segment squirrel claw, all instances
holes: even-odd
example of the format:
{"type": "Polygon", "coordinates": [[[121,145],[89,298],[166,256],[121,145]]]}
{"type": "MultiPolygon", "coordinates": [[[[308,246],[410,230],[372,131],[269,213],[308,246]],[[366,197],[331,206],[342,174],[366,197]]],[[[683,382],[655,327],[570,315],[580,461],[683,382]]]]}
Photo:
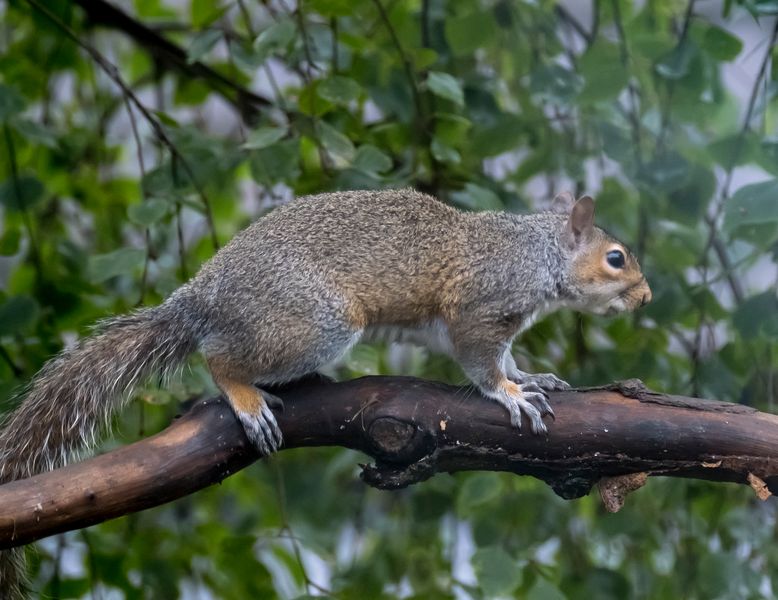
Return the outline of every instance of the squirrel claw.
{"type": "Polygon", "coordinates": [[[543,421],[543,415],[554,413],[546,400],[545,393],[525,389],[522,385],[517,392],[510,393],[503,389],[501,393],[490,395],[506,408],[510,414],[511,424],[519,430],[522,426],[522,414],[530,421],[530,429],[535,434],[543,434],[547,432],[547,428],[543,421]]]}
{"type": "Polygon", "coordinates": [[[543,373],[541,374],[528,375],[525,379],[525,383],[534,383],[544,390],[549,391],[558,391],[570,389],[571,386],[566,382],[555,375],[551,373],[543,373]]]}
{"type": "Polygon", "coordinates": [[[282,413],[285,412],[285,408],[284,401],[280,398],[263,390],[262,395],[267,405],[272,409],[278,411],[282,413]]]}
{"type": "Polygon", "coordinates": [[[555,414],[548,400],[547,395],[543,392],[536,392],[533,390],[528,389],[527,385],[522,386],[522,390],[525,394],[528,400],[534,403],[540,412],[541,416],[550,415],[554,421],[555,419],[555,414]]]}
{"type": "MultiPolygon", "coordinates": [[[[283,438],[281,431],[271,410],[267,399],[261,406],[259,413],[253,413],[236,411],[236,415],[240,421],[250,442],[262,456],[266,456],[278,450],[282,444],[283,438]]],[[[263,397],[267,396],[267,392],[263,392],[263,397]]]]}

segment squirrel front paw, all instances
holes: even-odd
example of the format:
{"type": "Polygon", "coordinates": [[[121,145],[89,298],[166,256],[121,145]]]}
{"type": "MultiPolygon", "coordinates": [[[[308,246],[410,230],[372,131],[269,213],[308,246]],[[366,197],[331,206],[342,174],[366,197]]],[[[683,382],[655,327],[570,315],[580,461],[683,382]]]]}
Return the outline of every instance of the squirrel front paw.
{"type": "Polygon", "coordinates": [[[543,421],[543,416],[549,415],[553,418],[554,414],[544,391],[535,384],[518,385],[507,379],[498,387],[498,391],[486,394],[495,399],[509,411],[512,425],[521,430],[522,414],[526,415],[530,423],[530,428],[534,434],[547,433],[547,428],[543,421]]]}

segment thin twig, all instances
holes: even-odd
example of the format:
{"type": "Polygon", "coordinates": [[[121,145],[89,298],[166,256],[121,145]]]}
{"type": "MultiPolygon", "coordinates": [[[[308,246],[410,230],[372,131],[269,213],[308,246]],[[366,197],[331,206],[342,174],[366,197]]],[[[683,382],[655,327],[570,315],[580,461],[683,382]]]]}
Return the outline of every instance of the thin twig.
{"type": "Polygon", "coordinates": [[[335,76],[339,73],[339,64],[338,41],[338,22],[336,17],[332,17],[330,20],[330,24],[332,39],[331,53],[332,55],[332,71],[335,76]]]}
{"type": "MultiPolygon", "coordinates": [[[[141,194],[145,202],[147,199],[147,193],[145,187],[146,172],[140,137],[138,132],[136,119],[130,103],[126,96],[124,96],[125,106],[128,114],[132,132],[135,141],[138,164],[141,175],[141,194]]],[[[151,252],[150,227],[146,226],[144,232],[146,251],[144,262],[143,272],[141,278],[138,305],[143,304],[145,297],[151,252]]]]}
{"type": "MultiPolygon", "coordinates": [[[[188,271],[186,265],[185,249],[182,222],[182,207],[180,202],[176,202],[176,229],[178,244],[178,249],[181,277],[182,281],[186,281],[188,278],[188,271]]],[[[174,181],[177,179],[176,156],[171,156],[171,173],[174,181]]]]}
{"type": "Polygon", "coordinates": [[[422,0],[421,17],[421,43],[424,48],[430,48],[431,46],[430,40],[431,40],[429,20],[430,12],[430,0],[422,0]]]}
{"type": "MultiPolygon", "coordinates": [[[[714,206],[713,215],[706,215],[705,221],[709,228],[709,236],[703,252],[703,260],[702,267],[706,266],[706,258],[711,248],[715,250],[720,261],[725,269],[729,263],[726,249],[718,238],[718,222],[726,202],[729,198],[734,169],[742,151],[745,135],[749,129],[759,90],[766,73],[773,49],[778,39],[778,20],[776,20],[767,48],[752,87],[742,125],[735,140],[730,162],[726,165],[726,173],[720,196],[714,206]]],[[[739,282],[730,280],[733,295],[740,303],[744,297],[742,287],[739,282]]]]}
{"type": "Polygon", "coordinates": [[[389,34],[393,45],[399,57],[403,67],[406,78],[410,87],[419,124],[424,123],[423,114],[423,107],[421,102],[421,98],[410,60],[403,49],[401,43],[384,7],[380,0],[372,0],[379,14],[381,20],[389,34]]]}
{"type": "Polygon", "coordinates": [[[0,344],[0,357],[5,361],[12,372],[14,378],[21,378],[24,372],[14,361],[4,346],[0,344]]]}
{"type": "Polygon", "coordinates": [[[27,232],[30,243],[30,251],[33,264],[37,278],[39,282],[43,280],[43,270],[39,247],[34,232],[29,212],[24,199],[20,183],[18,165],[16,159],[16,153],[10,128],[5,122],[3,129],[6,147],[8,154],[12,181],[17,207],[21,215],[24,226],[27,232]]]}
{"type": "Polygon", "coordinates": [[[589,46],[593,41],[594,37],[593,33],[588,32],[583,26],[565,7],[560,4],[554,6],[557,16],[558,16],[572,27],[585,41],[589,46]]]}
{"type": "MultiPolygon", "coordinates": [[[[285,102],[282,94],[272,70],[269,66],[266,60],[262,66],[262,67],[265,72],[275,97],[275,99],[279,106],[286,112],[285,102]]],[[[244,22],[247,31],[252,40],[256,38],[257,35],[255,30],[251,21],[251,16],[244,3],[243,0],[237,0],[244,22]]]]}
{"type": "Polygon", "coordinates": [[[294,534],[288,516],[286,508],[286,492],[283,474],[276,461],[269,461],[272,467],[274,472],[277,484],[275,488],[282,522],[281,528],[278,537],[286,537],[291,543],[294,555],[303,576],[307,594],[310,594],[310,588],[314,588],[319,592],[331,596],[332,592],[323,586],[313,581],[308,574],[302,559],[302,555],[299,543],[302,540],[294,534]],[[283,535],[286,532],[287,536],[283,535]]]}
{"type": "MultiPolygon", "coordinates": [[[[660,124],[660,128],[657,141],[655,148],[655,156],[658,156],[664,146],[664,139],[670,123],[670,116],[675,87],[675,80],[671,79],[668,83],[666,102],[661,110],[660,124]]],[[[686,10],[682,27],[677,46],[680,49],[687,41],[695,0],[689,0],[686,10]]]]}
{"type": "Polygon", "coordinates": [[[244,3],[243,0],[237,0],[237,4],[243,18],[246,29],[250,36],[253,42],[256,36],[251,20],[251,16],[244,3]]]}
{"type": "Polygon", "coordinates": [[[313,89],[313,80],[311,76],[311,69],[319,70],[313,60],[310,50],[307,29],[302,11],[299,6],[296,10],[288,7],[282,2],[290,15],[296,19],[298,27],[300,31],[303,48],[307,63],[307,68],[300,68],[300,73],[307,87],[310,92],[309,96],[311,117],[311,122],[313,130],[313,135],[322,168],[326,174],[332,170],[333,164],[332,159],[321,141],[321,131],[317,107],[317,95],[313,89]]]}
{"type": "Polygon", "coordinates": [[[636,86],[632,80],[630,69],[631,60],[626,40],[626,36],[622,21],[619,5],[619,0],[612,0],[613,16],[619,39],[620,59],[629,79],[627,87],[630,101],[630,106],[627,112],[630,121],[633,138],[634,150],[638,168],[641,169],[643,164],[642,153],[642,141],[640,120],[636,86]]]}
{"type": "MultiPolygon", "coordinates": [[[[715,251],[723,272],[726,277],[736,303],[741,304],[746,297],[741,283],[735,275],[725,246],[718,236],[719,220],[725,204],[729,197],[734,168],[742,151],[744,137],[749,128],[760,86],[766,73],[773,49],[778,38],[778,20],[776,20],[769,43],[753,85],[743,122],[736,138],[731,158],[726,166],[726,175],[720,194],[714,204],[712,214],[705,214],[705,221],[709,231],[708,238],[699,263],[702,276],[701,286],[708,286],[710,282],[710,249],[715,251]]],[[[697,393],[699,368],[703,330],[707,324],[706,315],[703,308],[695,334],[692,373],[693,392],[697,393]]]]}
{"type": "Polygon", "coordinates": [[[746,132],[749,128],[760,86],[765,76],[778,36],[778,19],[776,19],[768,45],[752,88],[742,126],[735,141],[735,143],[732,160],[728,166],[726,178],[722,190],[722,199],[728,198],[733,176],[734,166],[741,152],[746,132]]]}

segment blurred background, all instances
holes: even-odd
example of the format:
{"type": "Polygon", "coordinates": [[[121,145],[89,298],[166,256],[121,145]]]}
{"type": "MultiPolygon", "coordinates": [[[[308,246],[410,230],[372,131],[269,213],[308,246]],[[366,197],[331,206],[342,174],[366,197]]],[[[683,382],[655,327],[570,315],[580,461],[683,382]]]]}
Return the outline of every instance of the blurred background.
{"type": "MultiPolygon", "coordinates": [[[[15,392],[55,353],[105,316],[160,302],[246,224],[294,196],[335,189],[414,186],[466,210],[540,210],[562,189],[596,196],[599,223],[633,247],[654,290],[654,302],[640,313],[608,320],[562,312],[536,325],[514,348],[521,369],[556,372],[576,386],[638,376],[654,389],[742,403],[774,411],[778,364],[778,97],[777,2],[770,0],[568,0],[303,0],[6,0],[0,4],[0,392],[7,411],[15,392]]],[[[45,540],[31,554],[34,584],[42,598],[292,598],[308,595],[341,598],[773,598],[778,596],[777,503],[761,503],[747,487],[657,478],[629,497],[621,513],[607,515],[596,495],[564,502],[538,481],[499,473],[444,474],[399,493],[371,490],[358,480],[359,453],[334,448],[285,451],[235,475],[220,485],[166,506],[45,540]]],[[[104,450],[161,429],[192,400],[215,391],[197,357],[166,389],[144,388],[104,450]]],[[[339,378],[399,373],[460,383],[465,379],[451,360],[411,346],[359,345],[334,372],[339,378]]]]}

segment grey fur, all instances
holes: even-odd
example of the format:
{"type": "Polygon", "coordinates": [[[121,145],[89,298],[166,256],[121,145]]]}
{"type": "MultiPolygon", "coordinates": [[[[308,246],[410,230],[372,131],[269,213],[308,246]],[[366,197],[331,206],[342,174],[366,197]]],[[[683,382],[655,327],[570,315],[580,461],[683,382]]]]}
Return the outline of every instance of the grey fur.
{"type": "MultiPolygon", "coordinates": [[[[553,414],[544,391],[567,385],[551,374],[531,376],[518,370],[509,351],[513,338],[542,314],[564,306],[601,312],[630,309],[651,296],[644,281],[594,283],[581,275],[578,261],[606,238],[600,230],[590,231],[578,245],[571,243],[567,216],[555,214],[517,215],[497,213],[463,213],[412,190],[336,192],[297,199],[248,227],[205,264],[199,273],[160,306],[104,322],[99,333],[48,362],[33,381],[19,409],[8,418],[0,435],[0,483],[24,477],[65,464],[72,454],[91,448],[136,384],[154,372],[168,373],[199,347],[207,359],[217,383],[225,391],[252,442],[265,454],[277,449],[282,440],[265,392],[255,398],[251,386],[276,384],[298,378],[342,356],[361,337],[399,328],[411,337],[432,340],[434,346],[451,354],[482,392],[505,406],[516,428],[526,414],[535,433],[546,431],[542,416],[553,414]]],[[[11,599],[21,596],[20,565],[7,553],[0,555],[0,586],[11,599]]],[[[635,262],[629,276],[642,276],[635,262]]]]}

